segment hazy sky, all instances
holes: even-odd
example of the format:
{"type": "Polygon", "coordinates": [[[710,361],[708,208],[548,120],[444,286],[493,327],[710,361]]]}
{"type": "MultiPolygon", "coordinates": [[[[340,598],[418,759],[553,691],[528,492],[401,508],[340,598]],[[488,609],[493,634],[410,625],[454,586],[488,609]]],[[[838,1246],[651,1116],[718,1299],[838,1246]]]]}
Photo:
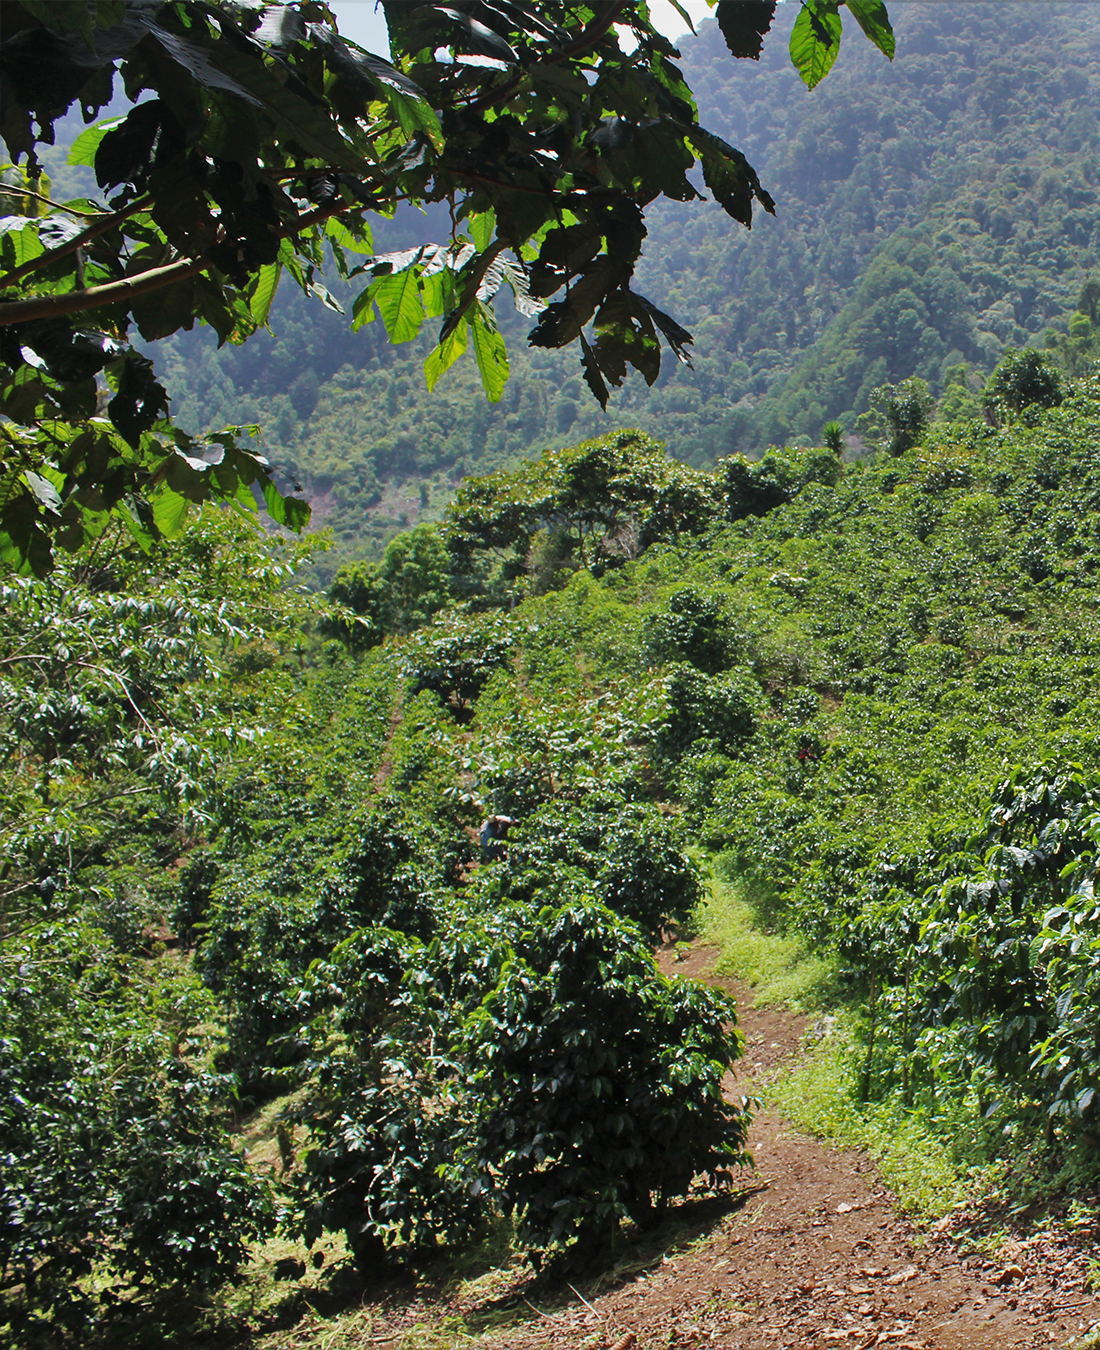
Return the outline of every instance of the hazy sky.
{"type": "MultiPolygon", "coordinates": [[[[329,0],[337,16],[340,31],[367,49],[381,55],[388,55],[388,42],[385,21],[380,9],[375,13],[375,0],[329,0]]],[[[651,13],[658,29],[674,39],[686,31],[684,22],[668,0],[651,0],[651,13]]],[[[680,0],[696,24],[712,12],[705,0],[680,0]]]]}

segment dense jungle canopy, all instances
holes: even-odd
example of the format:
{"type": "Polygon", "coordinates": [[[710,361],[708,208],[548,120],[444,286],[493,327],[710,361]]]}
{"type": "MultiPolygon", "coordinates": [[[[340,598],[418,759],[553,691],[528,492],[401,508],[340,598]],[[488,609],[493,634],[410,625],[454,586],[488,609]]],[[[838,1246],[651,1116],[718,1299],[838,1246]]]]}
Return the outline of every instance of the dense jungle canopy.
{"type": "MultiPolygon", "coordinates": [[[[487,405],[470,364],[462,361],[428,394],[421,367],[433,340],[427,333],[408,347],[389,347],[376,326],[362,329],[348,348],[344,320],[288,293],[277,299],[272,334],[217,354],[212,334],[197,332],[172,339],[161,362],[178,420],[188,427],[261,420],[266,452],[308,488],[316,519],[334,529],[338,548],[320,567],[329,576],[342,558],[373,554],[400,528],[439,517],[460,477],[512,465],[535,449],[568,445],[618,427],[640,427],[693,467],[710,467],[721,454],[759,454],[770,444],[817,442],[824,422],[836,417],[851,436],[874,388],[918,375],[953,413],[975,411],[975,392],[1009,346],[1061,344],[1088,352],[1088,330],[1068,331],[1080,288],[1100,259],[1094,219],[1098,160],[1092,65],[1100,18],[1088,5],[972,6],[904,3],[891,16],[905,60],[887,61],[867,43],[847,37],[829,77],[811,93],[791,66],[783,39],[796,7],[781,5],[760,62],[731,62],[715,24],[681,40],[683,74],[698,100],[701,121],[746,154],[778,207],[775,217],[758,210],[751,233],[733,227],[714,204],[657,202],[649,210],[637,286],[695,335],[691,369],[667,359],[653,387],[634,377],[612,394],[607,415],[594,406],[574,354],[525,348],[528,321],[499,310],[513,372],[498,406],[487,405]]],[[[446,220],[400,213],[382,237],[397,248],[442,235],[446,220]]]]}

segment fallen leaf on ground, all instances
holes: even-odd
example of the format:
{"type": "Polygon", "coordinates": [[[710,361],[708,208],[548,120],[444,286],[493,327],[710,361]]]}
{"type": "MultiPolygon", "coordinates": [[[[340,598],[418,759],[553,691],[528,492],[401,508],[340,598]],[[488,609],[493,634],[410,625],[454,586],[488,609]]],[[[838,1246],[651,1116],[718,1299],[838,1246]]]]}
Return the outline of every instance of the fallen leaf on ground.
{"type": "Polygon", "coordinates": [[[994,1276],[992,1282],[997,1285],[1003,1285],[1009,1283],[1015,1279],[1023,1278],[1024,1272],[1018,1264],[1013,1263],[1009,1265],[998,1274],[994,1276]]]}
{"type": "Polygon", "coordinates": [[[887,1277],[886,1283],[892,1285],[899,1285],[910,1281],[916,1278],[918,1274],[917,1268],[911,1264],[904,1267],[900,1270],[887,1277]]]}

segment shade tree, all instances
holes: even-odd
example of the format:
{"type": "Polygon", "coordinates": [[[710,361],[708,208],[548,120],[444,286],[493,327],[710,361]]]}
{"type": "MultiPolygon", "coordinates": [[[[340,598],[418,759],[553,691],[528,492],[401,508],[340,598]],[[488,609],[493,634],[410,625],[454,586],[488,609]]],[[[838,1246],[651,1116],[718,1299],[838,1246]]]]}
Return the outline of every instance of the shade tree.
{"type": "MultiPolygon", "coordinates": [[[[509,367],[492,302],[503,286],[536,322],[529,339],[536,347],[580,346],[585,381],[603,404],[631,365],[651,384],[660,371],[662,341],[685,361],[691,334],[630,286],[646,234],[645,210],[658,196],[689,202],[702,196],[689,174],[698,164],[706,189],[728,215],[748,227],[756,205],[772,211],[774,203],[741,151],[699,124],[694,98],[643,3],[621,0],[608,5],[387,3],[392,59],[385,61],[340,37],[320,0],[259,8],[198,0],[98,0],[87,8],[13,0],[5,6],[3,136],[13,161],[2,180],[7,213],[0,236],[0,324],[5,452],[0,545],[11,564],[44,574],[55,546],[80,547],[115,510],[141,540],[179,529],[193,502],[213,498],[248,504],[254,487],[277,522],[300,529],[308,514],[235,430],[197,440],[171,424],[166,391],[130,334],[153,341],[204,321],[225,341],[242,342],[265,323],[282,277],[329,305],[337,304],[320,279],[324,266],[364,286],[352,302],[353,328],[381,317],[391,342],[415,337],[427,318],[443,320],[424,372],[430,386],[471,345],[488,395],[499,399],[509,367]],[[73,146],[73,162],[93,169],[99,194],[57,202],[42,175],[39,148],[53,143],[56,123],[76,104],[90,125],[73,146]],[[375,248],[371,221],[390,216],[399,202],[448,202],[452,229],[445,240],[391,253],[375,248]],[[95,123],[118,79],[133,105],[124,116],[95,123]]],[[[828,72],[841,40],[840,0],[805,0],[791,37],[791,57],[811,87],[828,72]]],[[[722,2],[717,11],[727,47],[737,57],[758,58],[776,6],[722,2]]],[[[892,56],[894,39],[881,0],[848,0],[847,10],[877,46],[892,56]]]]}
{"type": "Polygon", "coordinates": [[[983,405],[990,415],[1018,414],[1031,405],[1042,407],[1053,407],[1061,403],[1064,396],[1060,373],[1049,365],[1042,353],[1034,349],[1013,350],[1007,351],[988,381],[983,397],[983,405]]]}
{"type": "Polygon", "coordinates": [[[550,451],[510,472],[506,470],[464,482],[447,512],[443,530],[457,573],[471,573],[479,557],[495,557],[507,578],[523,576],[540,535],[557,538],[557,568],[566,575],[580,567],[597,573],[637,555],[652,543],[702,531],[716,514],[712,477],[671,460],[660,443],[639,431],[620,431],[566,449],[550,451]]]}
{"type": "Polygon", "coordinates": [[[391,540],[378,564],[363,560],[342,566],[328,591],[328,598],[340,609],[324,618],[325,629],[343,638],[354,649],[361,650],[381,642],[386,635],[404,636],[428,622],[450,599],[450,557],[437,526],[423,523],[391,540]]]}

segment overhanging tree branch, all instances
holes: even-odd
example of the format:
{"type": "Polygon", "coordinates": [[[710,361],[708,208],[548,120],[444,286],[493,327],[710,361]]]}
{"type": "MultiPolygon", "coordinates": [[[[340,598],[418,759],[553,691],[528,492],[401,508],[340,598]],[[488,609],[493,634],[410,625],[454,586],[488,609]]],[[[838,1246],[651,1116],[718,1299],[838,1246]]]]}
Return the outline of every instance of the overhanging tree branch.
{"type": "Polygon", "coordinates": [[[24,278],[51,265],[56,261],[77,251],[95,239],[150,205],[152,199],[146,196],[130,204],[127,208],[104,216],[72,239],[42,254],[0,277],[0,288],[7,288],[16,284],[24,278]]]}
{"type": "MultiPolygon", "coordinates": [[[[61,294],[33,297],[20,301],[0,301],[0,326],[29,322],[33,320],[88,311],[131,300],[193,276],[214,265],[207,258],[180,260],[119,281],[61,294]]],[[[362,203],[341,203],[320,208],[299,218],[294,224],[278,232],[280,238],[295,237],[307,229],[343,212],[363,209],[362,203]]]]}
{"type": "Polygon", "coordinates": [[[0,327],[34,320],[77,313],[129,301],[195,275],[213,265],[206,259],[185,259],[122,280],[58,295],[39,296],[20,301],[0,301],[0,327]]]}

